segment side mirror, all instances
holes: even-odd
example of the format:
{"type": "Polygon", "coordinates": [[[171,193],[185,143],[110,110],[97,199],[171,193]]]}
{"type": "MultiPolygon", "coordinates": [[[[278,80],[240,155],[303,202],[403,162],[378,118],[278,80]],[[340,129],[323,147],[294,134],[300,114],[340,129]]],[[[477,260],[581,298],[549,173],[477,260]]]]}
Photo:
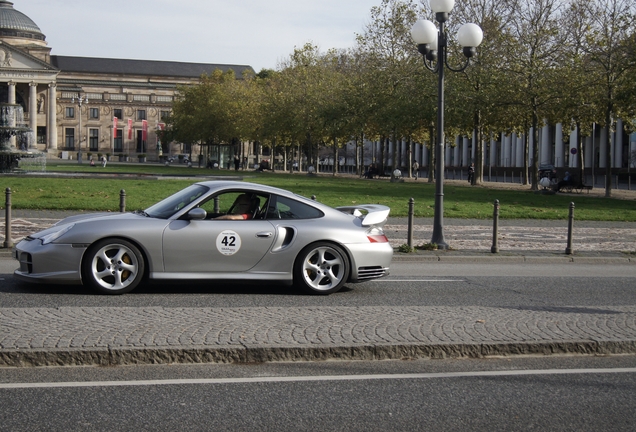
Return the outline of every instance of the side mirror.
{"type": "Polygon", "coordinates": [[[193,220],[204,220],[207,216],[207,212],[203,209],[199,207],[198,207],[189,211],[187,215],[188,215],[188,219],[193,220]]]}

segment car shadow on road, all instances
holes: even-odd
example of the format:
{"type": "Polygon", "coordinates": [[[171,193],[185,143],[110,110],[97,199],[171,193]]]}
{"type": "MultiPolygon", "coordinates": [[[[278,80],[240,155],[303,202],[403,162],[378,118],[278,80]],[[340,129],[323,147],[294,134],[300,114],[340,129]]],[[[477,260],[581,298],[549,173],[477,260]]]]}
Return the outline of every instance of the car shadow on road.
{"type": "MultiPolygon", "coordinates": [[[[291,296],[308,296],[308,294],[288,284],[282,283],[256,281],[252,282],[240,281],[222,281],[194,280],[192,281],[171,281],[167,282],[149,281],[143,283],[133,291],[124,295],[130,296],[154,294],[166,295],[175,294],[208,294],[231,295],[268,295],[291,296]]],[[[38,294],[51,295],[83,295],[98,296],[102,295],[86,287],[79,285],[38,284],[15,280],[11,274],[0,275],[0,280],[12,281],[10,283],[0,284],[0,293],[38,294]]],[[[353,291],[353,289],[345,286],[337,293],[345,293],[353,291]]]]}

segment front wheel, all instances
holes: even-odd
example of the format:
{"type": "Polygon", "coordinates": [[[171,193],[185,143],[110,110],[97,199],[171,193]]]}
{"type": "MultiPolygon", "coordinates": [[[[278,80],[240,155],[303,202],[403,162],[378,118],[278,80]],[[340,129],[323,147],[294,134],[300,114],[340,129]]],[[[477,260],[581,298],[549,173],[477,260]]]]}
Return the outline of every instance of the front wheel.
{"type": "Polygon", "coordinates": [[[321,294],[325,295],[337,292],[344,284],[347,280],[349,276],[349,262],[347,256],[341,248],[331,243],[322,242],[310,245],[306,247],[299,253],[294,266],[294,282],[296,286],[307,292],[314,294],[321,294]]]}
{"type": "Polygon", "coordinates": [[[137,247],[128,241],[120,239],[106,239],[96,243],[88,249],[82,264],[83,281],[90,287],[104,294],[123,294],[131,291],[138,286],[144,275],[145,266],[143,256],[137,247]]]}

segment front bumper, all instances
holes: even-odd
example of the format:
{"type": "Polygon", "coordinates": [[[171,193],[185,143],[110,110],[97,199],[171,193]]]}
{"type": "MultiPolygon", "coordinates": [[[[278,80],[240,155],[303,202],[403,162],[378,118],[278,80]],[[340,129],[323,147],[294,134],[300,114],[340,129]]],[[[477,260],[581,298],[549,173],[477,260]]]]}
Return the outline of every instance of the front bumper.
{"type": "Polygon", "coordinates": [[[19,261],[20,267],[13,273],[17,279],[34,283],[52,283],[81,284],[81,260],[86,248],[81,246],[51,243],[43,246],[39,239],[24,239],[17,244],[14,249],[14,257],[19,261]]]}

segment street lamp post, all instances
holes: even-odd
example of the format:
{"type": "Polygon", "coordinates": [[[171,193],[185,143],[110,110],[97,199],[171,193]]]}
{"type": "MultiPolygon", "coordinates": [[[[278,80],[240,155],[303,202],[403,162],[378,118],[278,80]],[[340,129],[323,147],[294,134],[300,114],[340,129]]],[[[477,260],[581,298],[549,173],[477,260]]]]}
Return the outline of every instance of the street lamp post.
{"type": "Polygon", "coordinates": [[[428,20],[418,20],[411,29],[411,35],[424,59],[424,65],[432,72],[438,74],[438,125],[437,142],[435,151],[436,165],[435,175],[436,187],[432,243],[437,244],[438,249],[448,249],[449,247],[444,238],[443,227],[443,208],[444,150],[444,71],[445,67],[454,72],[461,72],[470,64],[470,58],[476,54],[476,48],[481,42],[483,38],[483,33],[480,27],[473,23],[465,24],[459,29],[457,37],[459,43],[463,48],[463,52],[466,57],[464,65],[457,69],[448,65],[447,58],[448,36],[445,29],[445,24],[454,5],[454,0],[430,0],[430,6],[435,15],[436,20],[439,24],[439,31],[434,23],[428,20]]]}
{"type": "MultiPolygon", "coordinates": [[[[79,118],[79,130],[78,149],[79,147],[78,154],[78,164],[82,164],[82,121],[81,108],[83,103],[88,104],[88,97],[80,95],[77,98],[77,102],[79,118]]],[[[72,97],[72,103],[75,104],[76,102],[76,97],[72,97]]]]}

